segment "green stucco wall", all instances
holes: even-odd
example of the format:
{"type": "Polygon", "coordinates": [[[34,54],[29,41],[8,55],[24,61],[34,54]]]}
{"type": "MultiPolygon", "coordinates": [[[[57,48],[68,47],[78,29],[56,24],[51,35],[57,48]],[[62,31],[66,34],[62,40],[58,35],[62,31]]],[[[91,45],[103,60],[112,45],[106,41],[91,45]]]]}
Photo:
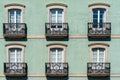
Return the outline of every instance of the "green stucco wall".
{"type": "MultiPolygon", "coordinates": [[[[3,23],[7,22],[6,21],[6,18],[4,5],[12,3],[16,3],[25,5],[24,21],[27,25],[27,35],[44,35],[45,33],[45,22],[49,22],[47,20],[47,14],[48,16],[46,5],[50,3],[62,3],[67,5],[68,6],[66,10],[66,15],[65,19],[69,26],[69,34],[72,35],[87,35],[87,24],[89,21],[90,14],[89,13],[89,9],[88,5],[94,3],[106,3],[110,5],[108,15],[108,22],[111,22],[111,34],[120,34],[120,0],[0,0],[0,33],[1,37],[3,34],[3,23]]],[[[4,38],[0,38],[0,74],[2,74],[4,69],[3,64],[5,61],[6,63],[6,54],[7,56],[5,45],[9,43],[11,43],[18,42],[26,45],[25,50],[25,62],[27,63],[28,69],[28,73],[45,73],[45,62],[48,62],[48,49],[46,45],[50,43],[63,43],[67,45],[66,50],[66,62],[68,62],[69,68],[69,73],[87,73],[87,62],[89,62],[89,49],[88,45],[91,43],[105,43],[109,44],[107,55],[107,59],[111,64],[111,73],[114,74],[120,74],[120,63],[119,65],[120,58],[119,60],[120,55],[119,50],[120,52],[120,37],[118,38],[111,38],[111,40],[107,41],[93,41],[89,41],[88,38],[69,38],[69,40],[67,41],[47,41],[46,38],[32,38],[34,39],[28,38],[28,39],[24,41],[18,40],[19,41],[13,40],[7,40],[7,42],[4,38]]],[[[21,78],[7,78],[3,76],[0,76],[0,80],[94,80],[87,77],[71,77],[73,76],[63,79],[65,78],[51,78],[49,79],[45,77],[41,77],[39,76],[35,77],[21,78]]],[[[101,79],[102,80],[118,80],[120,79],[120,75],[119,77],[113,77],[101,79]]]]}

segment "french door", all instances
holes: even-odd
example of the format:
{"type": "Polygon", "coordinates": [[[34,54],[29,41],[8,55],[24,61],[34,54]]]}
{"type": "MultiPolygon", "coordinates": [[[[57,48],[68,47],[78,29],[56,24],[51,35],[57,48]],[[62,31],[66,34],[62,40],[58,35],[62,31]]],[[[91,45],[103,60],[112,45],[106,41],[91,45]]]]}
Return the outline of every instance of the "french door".
{"type": "Polygon", "coordinates": [[[92,60],[93,64],[92,68],[99,69],[103,69],[104,68],[105,58],[105,49],[103,48],[93,48],[92,51],[92,60]]]}
{"type": "Polygon", "coordinates": [[[9,61],[11,69],[21,69],[22,68],[22,64],[20,63],[24,62],[22,60],[22,49],[20,48],[10,48],[9,51],[9,61]]]}
{"type": "Polygon", "coordinates": [[[104,21],[105,23],[105,9],[101,8],[96,8],[94,9],[93,10],[93,14],[92,12],[93,16],[93,22],[94,26],[92,27],[97,28],[102,28],[103,26],[104,21]]]}
{"type": "Polygon", "coordinates": [[[50,12],[50,22],[52,25],[51,26],[51,30],[53,27],[54,31],[60,30],[58,29],[62,28],[63,18],[63,9],[59,9],[55,8],[57,9],[51,9],[50,12]]]}
{"type": "Polygon", "coordinates": [[[63,69],[63,64],[64,58],[63,49],[61,48],[51,48],[50,51],[50,61],[52,64],[51,65],[51,69],[60,68],[58,69],[63,69]]]}
{"type": "Polygon", "coordinates": [[[17,25],[16,23],[21,23],[21,17],[22,19],[21,14],[21,10],[19,9],[12,9],[8,10],[8,16],[9,14],[8,20],[10,24],[11,22],[10,27],[12,31],[16,31],[16,30],[20,31],[21,29],[19,25],[20,24],[17,25]]]}

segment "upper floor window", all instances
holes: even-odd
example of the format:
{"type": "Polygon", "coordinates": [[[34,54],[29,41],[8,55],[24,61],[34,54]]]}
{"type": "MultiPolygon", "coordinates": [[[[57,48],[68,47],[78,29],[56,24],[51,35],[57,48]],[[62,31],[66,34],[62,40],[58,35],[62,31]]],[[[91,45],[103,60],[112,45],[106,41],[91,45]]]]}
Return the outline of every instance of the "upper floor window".
{"type": "Polygon", "coordinates": [[[107,49],[109,45],[104,43],[94,43],[89,45],[90,49],[90,62],[106,62],[107,60],[107,49]]]}
{"type": "Polygon", "coordinates": [[[103,38],[110,37],[111,31],[111,24],[112,23],[108,22],[108,9],[110,6],[110,5],[103,3],[93,3],[95,4],[90,4],[89,6],[90,10],[89,14],[90,12],[90,22],[88,22],[88,36],[91,37],[101,38],[102,36],[102,38],[105,37],[103,38]]]}
{"type": "Polygon", "coordinates": [[[105,16],[105,9],[100,8],[96,8],[92,10],[93,12],[93,23],[101,23],[105,22],[105,18],[104,20],[105,16]]]}
{"type": "Polygon", "coordinates": [[[9,23],[21,23],[21,9],[10,9],[8,10],[9,18],[9,23]]]}
{"type": "Polygon", "coordinates": [[[96,48],[92,48],[92,62],[105,62],[105,48],[101,48],[97,47],[96,48]]]}
{"type": "Polygon", "coordinates": [[[6,45],[7,58],[7,62],[4,63],[4,74],[7,76],[12,76],[16,77],[17,76],[26,76],[27,74],[27,65],[24,61],[24,49],[25,45],[24,44],[16,43],[10,43],[6,45]]]}
{"type": "Polygon", "coordinates": [[[10,43],[12,44],[8,44],[6,45],[7,57],[7,62],[12,63],[20,63],[24,62],[24,49],[25,45],[21,44],[14,44],[10,43]]]}
{"type": "Polygon", "coordinates": [[[53,23],[62,23],[64,21],[63,18],[63,9],[59,9],[55,8],[57,9],[50,9],[50,22],[53,23]]]}
{"type": "Polygon", "coordinates": [[[108,13],[108,9],[110,6],[110,5],[103,3],[93,3],[95,4],[91,4],[89,5],[90,9],[90,22],[97,23],[103,23],[108,21],[107,18],[108,20],[108,15],[107,17],[108,13]]]}
{"type": "Polygon", "coordinates": [[[59,62],[63,62],[64,61],[64,57],[63,54],[64,56],[63,49],[64,48],[50,48],[50,62],[57,62],[55,63],[59,62]]]}
{"type": "Polygon", "coordinates": [[[61,63],[65,62],[65,51],[66,45],[63,44],[63,45],[56,44],[52,45],[50,43],[50,46],[48,46],[48,50],[49,54],[48,52],[49,56],[49,62],[57,63],[61,63]]]}
{"type": "Polygon", "coordinates": [[[68,45],[56,43],[54,44],[49,44],[47,45],[48,49],[48,57],[49,55],[48,63],[46,63],[46,71],[45,69],[47,76],[62,76],[60,77],[65,76],[69,75],[68,74],[68,63],[65,62],[65,54],[66,46],[68,45]]]}
{"type": "Polygon", "coordinates": [[[65,14],[67,6],[66,4],[58,3],[50,3],[52,4],[48,4],[46,5],[48,12],[48,22],[55,23],[61,23],[65,22],[65,14]]]}
{"type": "Polygon", "coordinates": [[[87,63],[87,69],[88,67],[87,74],[89,76],[99,76],[97,77],[101,76],[103,77],[106,76],[110,76],[110,64],[111,63],[107,62],[107,48],[110,46],[108,44],[102,43],[93,43],[88,45],[90,48],[90,62],[87,63]]]}
{"type": "Polygon", "coordinates": [[[22,50],[21,48],[15,48],[17,47],[13,48],[9,48],[9,54],[8,52],[9,58],[9,62],[11,63],[12,62],[16,63],[17,62],[22,62],[22,53],[23,55],[22,50]]]}
{"type": "Polygon", "coordinates": [[[25,6],[20,4],[16,4],[12,3],[14,4],[9,4],[5,5],[6,13],[6,15],[7,21],[5,22],[10,23],[23,23],[23,19],[24,11],[25,6]]]}
{"type": "Polygon", "coordinates": [[[56,38],[60,37],[58,38],[62,37],[61,38],[69,36],[68,35],[68,23],[65,22],[65,16],[67,5],[66,4],[58,3],[51,3],[46,5],[48,13],[48,22],[46,23],[45,24],[46,29],[45,27],[46,32],[45,30],[46,34],[46,37],[52,37],[56,38]]]}

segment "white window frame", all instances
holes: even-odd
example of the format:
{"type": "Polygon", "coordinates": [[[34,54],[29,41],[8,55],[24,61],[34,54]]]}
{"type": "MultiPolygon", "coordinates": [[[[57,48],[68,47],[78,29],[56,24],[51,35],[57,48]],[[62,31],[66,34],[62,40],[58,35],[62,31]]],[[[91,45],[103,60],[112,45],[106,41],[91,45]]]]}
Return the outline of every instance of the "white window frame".
{"type": "Polygon", "coordinates": [[[9,49],[12,48],[20,48],[21,50],[21,62],[24,62],[25,61],[24,57],[25,59],[24,54],[25,56],[24,52],[25,54],[25,45],[24,44],[16,43],[8,43],[10,44],[6,44],[6,48],[7,60],[8,64],[10,62],[9,57],[10,56],[9,53],[9,49]]]}
{"type": "Polygon", "coordinates": [[[5,8],[6,19],[6,23],[10,22],[9,21],[9,10],[12,9],[20,9],[21,11],[21,23],[25,22],[24,21],[24,13],[25,5],[13,3],[12,4],[8,4],[4,6],[5,8]]]}
{"type": "Polygon", "coordinates": [[[89,54],[90,58],[89,56],[89,61],[92,62],[92,56],[93,54],[92,49],[95,48],[104,48],[105,50],[104,55],[105,53],[104,58],[105,56],[104,60],[105,58],[104,62],[107,62],[107,54],[109,45],[105,43],[92,43],[87,46],[89,46],[89,50],[90,56],[89,54]]]}

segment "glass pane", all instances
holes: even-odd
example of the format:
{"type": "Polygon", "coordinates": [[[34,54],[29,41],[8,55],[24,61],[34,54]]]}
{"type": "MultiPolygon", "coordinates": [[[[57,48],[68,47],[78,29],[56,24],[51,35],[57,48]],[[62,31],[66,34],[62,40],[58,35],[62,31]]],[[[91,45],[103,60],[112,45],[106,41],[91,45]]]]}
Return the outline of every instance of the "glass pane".
{"type": "Polygon", "coordinates": [[[9,15],[9,21],[10,23],[14,23],[14,10],[12,9],[8,11],[9,15]]]}
{"type": "Polygon", "coordinates": [[[58,62],[62,62],[62,61],[63,49],[59,48],[58,49],[58,54],[57,52],[58,59],[57,57],[58,61],[58,62]]]}
{"type": "Polygon", "coordinates": [[[9,61],[12,62],[21,62],[22,61],[21,57],[22,59],[21,54],[22,49],[18,48],[10,48],[9,51],[9,61]]]}
{"type": "Polygon", "coordinates": [[[51,9],[50,12],[50,22],[53,23],[62,23],[62,18],[63,10],[61,9],[56,9],[58,8],[54,9],[51,9]]]}
{"type": "Polygon", "coordinates": [[[51,48],[50,51],[50,61],[53,62],[62,62],[63,49],[59,48],[51,48]]]}
{"type": "Polygon", "coordinates": [[[95,62],[97,61],[97,49],[95,48],[96,49],[92,49],[93,54],[92,57],[92,61],[95,62]]]}
{"type": "Polygon", "coordinates": [[[9,15],[9,23],[20,23],[21,21],[21,10],[19,9],[11,9],[8,11],[9,15]]]}
{"type": "Polygon", "coordinates": [[[92,55],[92,61],[95,62],[99,62],[97,61],[102,62],[104,61],[104,53],[105,49],[103,48],[93,48],[92,51],[93,52],[92,55]]]}
{"type": "Polygon", "coordinates": [[[93,23],[99,23],[97,22],[102,23],[104,22],[104,17],[105,9],[101,8],[95,8],[97,9],[93,9],[93,23]],[[96,22],[96,20],[97,20],[97,21],[96,22]]]}
{"type": "Polygon", "coordinates": [[[21,10],[17,9],[16,12],[16,23],[20,23],[21,21],[21,10]]]}
{"type": "Polygon", "coordinates": [[[50,48],[50,62],[56,62],[56,51],[53,47],[51,50],[50,48]]]}

